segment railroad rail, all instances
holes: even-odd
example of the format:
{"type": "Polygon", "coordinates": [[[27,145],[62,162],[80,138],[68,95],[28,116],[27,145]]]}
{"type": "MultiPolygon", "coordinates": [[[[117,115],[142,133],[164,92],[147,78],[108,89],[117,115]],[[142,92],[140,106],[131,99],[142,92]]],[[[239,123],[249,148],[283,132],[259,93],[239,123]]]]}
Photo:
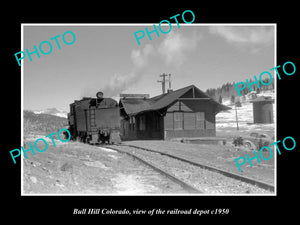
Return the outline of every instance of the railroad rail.
{"type": "MultiPolygon", "coordinates": [[[[116,146],[124,146],[133,148],[141,150],[159,154],[165,156],[184,162],[197,167],[221,174],[224,176],[249,184],[253,185],[266,190],[274,192],[275,188],[271,185],[254,179],[239,175],[226,171],[213,167],[201,164],[176,156],[166,153],[145,148],[132,145],[125,145],[121,144],[116,146]]],[[[138,159],[140,160],[147,164],[151,165],[152,168],[160,170],[148,162],[144,161],[146,160],[138,159]]],[[[121,151],[127,154],[129,154],[133,157],[139,158],[139,157],[133,154],[129,153],[125,151],[121,151]]],[[[171,176],[173,180],[178,179],[173,176],[169,174],[171,179],[171,176]]],[[[113,149],[120,152],[121,150],[113,148],[111,149],[113,149]]]]}
{"type": "MultiPolygon", "coordinates": [[[[145,164],[157,172],[168,178],[174,182],[175,183],[179,185],[185,190],[189,193],[199,194],[204,193],[185,182],[181,180],[167,172],[159,168],[158,168],[149,162],[148,162],[137,156],[128,152],[115,148],[111,146],[105,146],[105,148],[106,148],[117,151],[117,152],[128,155],[138,160],[144,164],[145,164]]],[[[119,144],[118,146],[120,146],[119,144]]]]}

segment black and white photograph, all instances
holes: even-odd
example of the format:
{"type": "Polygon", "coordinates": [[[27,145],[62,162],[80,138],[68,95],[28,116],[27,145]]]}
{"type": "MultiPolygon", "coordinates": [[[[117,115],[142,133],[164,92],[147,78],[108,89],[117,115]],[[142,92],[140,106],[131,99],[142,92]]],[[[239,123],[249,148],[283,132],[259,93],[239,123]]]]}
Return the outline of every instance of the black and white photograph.
{"type": "Polygon", "coordinates": [[[270,69],[276,67],[276,24],[186,24],[167,23],[163,24],[65,24],[22,24],[24,56],[22,60],[23,77],[23,146],[26,151],[22,160],[22,190],[24,195],[243,195],[276,195],[276,165],[271,147],[258,151],[264,146],[269,146],[275,141],[276,107],[276,73],[270,69]],[[138,39],[139,33],[145,33],[145,37],[138,39]],[[270,72],[261,76],[262,71],[270,72]]]}

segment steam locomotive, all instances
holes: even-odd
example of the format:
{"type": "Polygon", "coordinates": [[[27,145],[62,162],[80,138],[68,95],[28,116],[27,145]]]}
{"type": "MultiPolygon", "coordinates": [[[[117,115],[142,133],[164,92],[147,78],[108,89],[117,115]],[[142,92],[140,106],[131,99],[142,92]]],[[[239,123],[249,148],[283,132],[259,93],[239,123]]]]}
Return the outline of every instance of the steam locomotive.
{"type": "Polygon", "coordinates": [[[107,143],[112,144],[121,142],[120,137],[120,113],[118,103],[114,99],[110,98],[104,98],[102,92],[98,92],[96,95],[97,98],[85,97],[80,100],[76,100],[70,104],[70,113],[68,113],[68,119],[69,125],[68,129],[71,134],[72,140],[77,140],[81,142],[93,144],[103,143],[107,143]]]}

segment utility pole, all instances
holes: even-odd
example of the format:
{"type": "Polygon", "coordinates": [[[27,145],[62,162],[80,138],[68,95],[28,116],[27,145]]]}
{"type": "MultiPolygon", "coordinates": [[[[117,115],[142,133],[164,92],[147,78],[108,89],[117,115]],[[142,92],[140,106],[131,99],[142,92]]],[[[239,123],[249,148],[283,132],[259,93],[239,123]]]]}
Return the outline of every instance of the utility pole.
{"type": "Polygon", "coordinates": [[[237,130],[239,130],[238,121],[237,108],[237,103],[235,103],[235,106],[236,118],[237,130]]]}
{"type": "MultiPolygon", "coordinates": [[[[161,80],[156,81],[162,83],[162,90],[163,94],[165,94],[165,90],[166,76],[168,76],[168,75],[164,73],[161,75],[159,76],[162,77],[162,80],[161,80]]],[[[169,82],[169,87],[170,85],[170,80],[169,82]]],[[[170,75],[169,76],[170,78],[170,75]]]]}

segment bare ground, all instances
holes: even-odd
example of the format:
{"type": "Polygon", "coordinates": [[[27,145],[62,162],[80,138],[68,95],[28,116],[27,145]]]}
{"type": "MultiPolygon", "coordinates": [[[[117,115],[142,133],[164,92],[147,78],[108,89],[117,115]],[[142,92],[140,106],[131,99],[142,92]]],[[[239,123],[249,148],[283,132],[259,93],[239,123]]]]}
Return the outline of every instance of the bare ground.
{"type": "MultiPolygon", "coordinates": [[[[75,142],[59,143],[56,140],[57,146],[55,147],[49,143],[48,149],[44,152],[36,152],[36,156],[29,152],[27,153],[28,159],[23,158],[23,194],[89,194],[93,195],[102,194],[112,195],[117,194],[165,194],[182,193],[184,192],[181,187],[175,184],[156,172],[130,157],[117,152],[85,144],[75,142]]],[[[42,145],[39,149],[43,149],[42,145]]]]}

